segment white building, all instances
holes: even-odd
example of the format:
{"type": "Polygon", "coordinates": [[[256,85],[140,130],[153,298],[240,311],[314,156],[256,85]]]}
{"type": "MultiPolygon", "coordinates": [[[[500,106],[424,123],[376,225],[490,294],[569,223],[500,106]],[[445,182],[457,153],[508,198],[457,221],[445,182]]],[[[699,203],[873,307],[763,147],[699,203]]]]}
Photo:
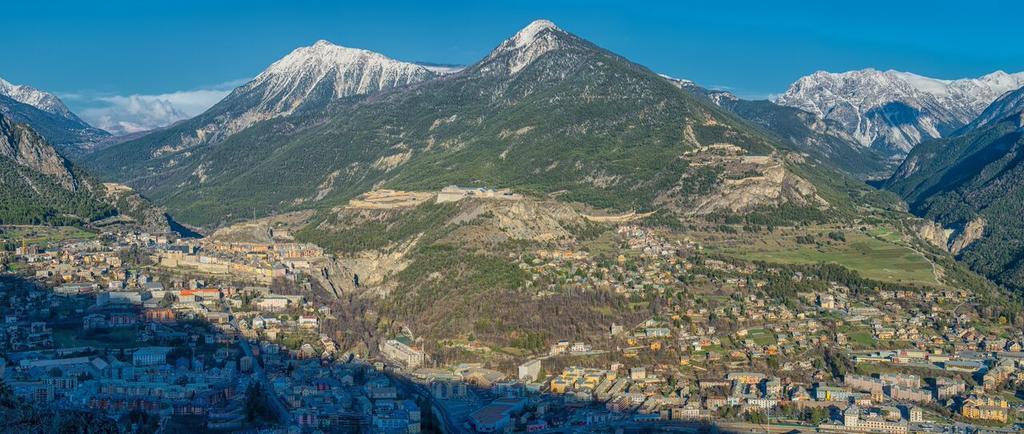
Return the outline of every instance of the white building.
{"type": "Polygon", "coordinates": [[[518,377],[520,381],[533,382],[537,380],[540,374],[541,367],[542,365],[540,359],[535,359],[521,364],[518,368],[518,377]]]}
{"type": "Polygon", "coordinates": [[[267,296],[260,300],[256,304],[257,308],[262,311],[268,311],[272,312],[286,310],[289,306],[291,301],[289,298],[272,296],[267,296]]]}
{"type": "Polygon", "coordinates": [[[418,350],[414,349],[403,343],[393,339],[385,342],[381,345],[381,352],[390,359],[403,363],[409,368],[414,368],[422,365],[425,359],[424,353],[418,350]]]}
{"type": "Polygon", "coordinates": [[[166,359],[171,350],[171,347],[143,347],[136,350],[133,354],[133,366],[152,366],[166,363],[166,359]]]}

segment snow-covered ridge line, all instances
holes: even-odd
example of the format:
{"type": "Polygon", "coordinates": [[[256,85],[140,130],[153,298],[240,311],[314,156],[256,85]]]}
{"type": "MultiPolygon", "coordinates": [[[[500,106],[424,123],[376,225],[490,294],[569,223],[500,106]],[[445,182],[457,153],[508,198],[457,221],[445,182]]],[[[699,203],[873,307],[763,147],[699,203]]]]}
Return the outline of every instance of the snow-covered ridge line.
{"type": "Polygon", "coordinates": [[[297,48],[288,55],[272,64],[251,82],[239,89],[243,91],[262,87],[263,101],[267,102],[280,98],[284,104],[275,104],[278,110],[286,114],[303,103],[305,98],[321,83],[327,81],[332,85],[334,98],[363,94],[403,85],[429,78],[433,73],[423,66],[395,60],[378,53],[363,49],[345,47],[333,44],[325,40],[320,40],[311,46],[297,48]]]}
{"type": "Polygon", "coordinates": [[[980,77],[951,80],[936,79],[907,72],[888,70],[865,69],[840,73],[820,71],[801,78],[790,86],[787,91],[775,99],[776,103],[796,107],[838,122],[862,145],[876,147],[904,154],[921,141],[949,134],[969,123],[997,98],[1024,85],[1024,72],[1014,74],[998,71],[980,77]]]}
{"type": "Polygon", "coordinates": [[[0,78],[0,94],[22,103],[50,113],[69,118],[73,116],[70,111],[58,97],[50,93],[42,91],[26,85],[16,85],[0,78]]]}
{"type": "Polygon", "coordinates": [[[299,47],[270,65],[252,80],[232,91],[229,95],[205,112],[194,118],[201,121],[189,124],[191,129],[171,138],[151,154],[155,157],[182,152],[196,145],[219,143],[230,136],[259,122],[292,114],[302,109],[321,109],[337,99],[360,95],[366,95],[431,79],[439,74],[421,65],[399,61],[369,50],[339,46],[323,39],[309,46],[299,47]]]}

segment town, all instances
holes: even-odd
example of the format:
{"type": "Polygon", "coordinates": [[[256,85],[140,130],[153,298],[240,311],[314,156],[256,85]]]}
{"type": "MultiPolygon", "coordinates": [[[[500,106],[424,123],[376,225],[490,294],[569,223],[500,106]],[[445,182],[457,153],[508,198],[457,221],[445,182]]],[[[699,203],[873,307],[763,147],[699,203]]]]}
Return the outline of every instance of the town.
{"type": "Polygon", "coordinates": [[[680,430],[743,432],[852,432],[901,434],[915,432],[1019,433],[1024,409],[1024,330],[1005,327],[1007,318],[985,318],[966,308],[976,295],[957,288],[929,291],[881,288],[868,292],[858,289],[857,278],[821,270],[738,261],[705,253],[699,240],[670,236],[625,221],[609,234],[609,249],[543,249],[524,252],[517,260],[530,279],[523,284],[541,301],[562,291],[609,291],[643,307],[630,324],[609,323],[601,335],[528,337],[518,353],[461,338],[428,345],[411,330],[381,337],[373,348],[359,348],[334,324],[349,311],[314,294],[328,255],[316,245],[298,243],[281,233],[268,243],[176,238],[122,230],[66,234],[64,228],[4,227],[0,295],[3,322],[0,331],[0,372],[9,395],[3,405],[28,405],[59,420],[83,413],[98,415],[103,421],[164,430],[233,430],[255,427],[293,432],[531,432],[680,430]],[[785,304],[774,302],[774,291],[792,291],[785,304]],[[443,348],[446,355],[432,354],[426,348],[443,348]]]}

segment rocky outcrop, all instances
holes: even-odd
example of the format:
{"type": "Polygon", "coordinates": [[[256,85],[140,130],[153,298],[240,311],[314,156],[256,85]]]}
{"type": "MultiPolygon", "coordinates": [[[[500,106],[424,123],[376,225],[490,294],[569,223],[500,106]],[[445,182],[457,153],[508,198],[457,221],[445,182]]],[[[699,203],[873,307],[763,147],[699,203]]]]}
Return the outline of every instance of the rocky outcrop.
{"type": "Polygon", "coordinates": [[[719,212],[741,213],[764,207],[772,207],[784,204],[824,208],[829,206],[828,202],[818,195],[814,185],[789,170],[787,164],[801,160],[794,154],[786,155],[778,152],[771,155],[746,155],[746,151],[734,145],[722,143],[699,148],[684,155],[690,167],[677,186],[659,198],[659,204],[668,205],[690,215],[704,215],[719,212]],[[706,184],[703,190],[692,191],[692,186],[703,176],[708,176],[709,171],[715,173],[715,182],[706,184]]]}
{"type": "Polygon", "coordinates": [[[949,249],[950,253],[957,255],[974,242],[981,238],[984,232],[987,222],[984,217],[977,217],[966,224],[964,228],[956,233],[953,237],[949,249]]]}
{"type": "Polygon", "coordinates": [[[949,238],[953,231],[949,229],[945,229],[941,225],[930,220],[921,220],[916,229],[918,237],[932,245],[947,251],[949,247],[949,238]]]}
{"type": "Polygon", "coordinates": [[[338,258],[336,263],[339,268],[344,271],[346,284],[343,288],[351,282],[351,278],[355,275],[359,276],[361,286],[368,286],[372,287],[381,285],[385,278],[406,268],[411,262],[410,254],[417,244],[419,237],[398,244],[388,251],[372,250],[359,252],[353,255],[338,258]]]}
{"type": "Polygon", "coordinates": [[[515,201],[501,200],[472,200],[464,202],[462,211],[452,219],[451,224],[465,224],[449,236],[467,245],[491,246],[509,240],[524,240],[540,242],[564,241],[573,239],[573,228],[585,223],[583,216],[569,205],[551,200],[524,199],[515,201]]]}
{"type": "Polygon", "coordinates": [[[945,228],[940,224],[930,220],[922,220],[918,225],[916,229],[917,237],[956,256],[966,248],[982,237],[987,223],[984,217],[978,217],[965,224],[962,228],[958,229],[945,228]]]}
{"type": "Polygon", "coordinates": [[[104,183],[103,185],[106,201],[118,210],[119,222],[132,224],[147,232],[156,233],[170,233],[172,229],[165,209],[154,205],[134,190],[126,185],[114,183],[104,183]]]}
{"type": "Polygon", "coordinates": [[[62,186],[70,191],[74,191],[79,187],[79,183],[72,171],[70,163],[61,156],[38,134],[25,124],[14,124],[0,114],[0,156],[8,158],[16,163],[29,168],[39,173],[50,176],[62,186]]]}
{"type": "Polygon", "coordinates": [[[694,210],[694,214],[706,214],[726,210],[733,212],[742,212],[765,206],[775,206],[785,203],[801,205],[821,206],[827,204],[824,200],[817,196],[814,186],[805,180],[787,171],[783,165],[779,164],[765,167],[759,174],[739,179],[725,179],[715,193],[707,196],[698,203],[694,210]]]}

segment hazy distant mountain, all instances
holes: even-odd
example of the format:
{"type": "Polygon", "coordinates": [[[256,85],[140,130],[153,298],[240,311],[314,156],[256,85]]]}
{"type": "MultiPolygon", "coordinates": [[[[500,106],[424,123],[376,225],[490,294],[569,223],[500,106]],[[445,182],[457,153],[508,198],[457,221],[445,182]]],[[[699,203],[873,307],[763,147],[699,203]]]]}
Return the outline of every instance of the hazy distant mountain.
{"type": "Polygon", "coordinates": [[[0,112],[14,122],[27,123],[50,143],[63,148],[96,141],[111,136],[108,132],[92,127],[69,110],[57,96],[23,85],[14,85],[0,78],[0,112]]]}
{"type": "Polygon", "coordinates": [[[1024,73],[1010,74],[999,71],[978,78],[953,80],[942,80],[925,77],[906,72],[867,69],[842,73],[818,72],[800,79],[790,86],[786,92],[775,99],[777,103],[802,109],[822,117],[839,122],[859,144],[895,154],[906,153],[921,141],[947,136],[972,121],[1000,95],[1024,86],[1024,73]]]}
{"type": "Polygon", "coordinates": [[[414,63],[438,74],[442,75],[454,73],[465,69],[466,65],[448,64],[441,64],[429,62],[416,62],[414,63]]]}
{"type": "Polygon", "coordinates": [[[349,97],[369,94],[426,80],[438,75],[422,66],[394,60],[370,51],[338,46],[322,40],[311,46],[298,48],[271,65],[251,81],[233,91],[226,97],[205,112],[191,119],[157,130],[136,140],[132,140],[109,152],[113,154],[125,153],[127,158],[143,162],[150,159],[176,154],[196,146],[215,144],[258,122],[307,110],[324,109],[330,102],[349,97]],[[130,148],[131,152],[121,151],[130,148]]]}

